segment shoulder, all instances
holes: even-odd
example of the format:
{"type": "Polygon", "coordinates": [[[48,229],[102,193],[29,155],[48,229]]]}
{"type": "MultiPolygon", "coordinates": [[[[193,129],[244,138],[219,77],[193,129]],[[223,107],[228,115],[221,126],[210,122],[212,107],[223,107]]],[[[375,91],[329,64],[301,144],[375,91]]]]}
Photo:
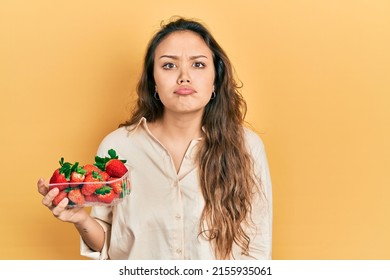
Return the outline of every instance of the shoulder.
{"type": "Polygon", "coordinates": [[[132,135],[136,134],[137,131],[140,130],[142,119],[138,124],[129,126],[122,126],[110,132],[103,138],[102,143],[111,142],[115,141],[114,142],[122,140],[131,138],[132,135]]]}
{"type": "Polygon", "coordinates": [[[136,135],[138,130],[136,129],[131,130],[131,127],[127,127],[123,126],[116,129],[110,132],[104,136],[100,143],[97,154],[100,156],[106,156],[108,150],[112,149],[116,150],[118,155],[123,154],[129,146],[131,146],[134,141],[134,135],[136,135]]]}
{"type": "Polygon", "coordinates": [[[244,137],[249,149],[253,151],[254,150],[258,150],[263,151],[264,149],[264,144],[262,139],[259,135],[258,133],[257,133],[253,130],[247,127],[244,127],[244,137]]]}
{"type": "Polygon", "coordinates": [[[139,143],[143,143],[148,136],[146,130],[146,118],[141,118],[137,124],[126,126],[122,126],[108,133],[101,141],[98,150],[97,154],[104,157],[108,150],[112,149],[116,150],[117,154],[123,156],[129,153],[129,150],[137,149],[137,145],[139,145],[139,143]]]}
{"type": "Polygon", "coordinates": [[[103,138],[102,143],[109,141],[115,141],[117,140],[128,136],[129,130],[125,127],[120,127],[110,132],[103,138]]]}

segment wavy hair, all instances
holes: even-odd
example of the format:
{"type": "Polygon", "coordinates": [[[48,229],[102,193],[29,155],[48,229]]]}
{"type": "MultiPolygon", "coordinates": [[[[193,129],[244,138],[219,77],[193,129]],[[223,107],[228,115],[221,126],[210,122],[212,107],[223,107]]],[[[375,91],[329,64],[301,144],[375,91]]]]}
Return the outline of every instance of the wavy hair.
{"type": "Polygon", "coordinates": [[[244,228],[251,223],[250,216],[252,198],[254,194],[255,182],[252,159],[248,152],[244,135],[244,120],[247,108],[246,103],[239,91],[239,87],[234,78],[231,62],[224,51],[204,25],[197,21],[179,17],[161,25],[161,29],[155,34],[149,42],[144,59],[144,68],[137,86],[138,99],[131,118],[119,126],[130,126],[139,122],[143,116],[149,121],[153,122],[161,118],[164,110],[162,103],[154,98],[155,83],[153,73],[155,51],[160,42],[170,34],[177,31],[191,31],[201,36],[212,52],[215,70],[215,87],[216,97],[206,105],[202,120],[205,136],[200,145],[197,156],[200,185],[205,202],[199,226],[200,234],[213,244],[216,259],[228,259],[234,256],[232,250],[234,242],[240,247],[243,254],[248,255],[250,239],[244,228]]]}

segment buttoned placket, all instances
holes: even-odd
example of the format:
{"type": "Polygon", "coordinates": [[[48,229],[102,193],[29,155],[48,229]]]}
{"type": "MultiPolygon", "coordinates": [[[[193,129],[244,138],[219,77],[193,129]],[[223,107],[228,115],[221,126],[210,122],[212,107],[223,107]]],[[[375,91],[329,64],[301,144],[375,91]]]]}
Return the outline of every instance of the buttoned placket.
{"type": "Polygon", "coordinates": [[[172,217],[169,219],[172,223],[173,227],[173,231],[171,237],[169,241],[172,252],[172,259],[183,259],[183,248],[184,238],[183,234],[184,230],[183,219],[183,205],[180,187],[179,177],[176,171],[172,158],[169,153],[160,142],[159,144],[161,149],[165,172],[170,183],[172,190],[172,194],[174,197],[174,203],[167,204],[167,207],[171,208],[170,213],[172,213],[172,217]]]}
{"type": "Polygon", "coordinates": [[[174,232],[170,241],[170,246],[173,251],[172,259],[184,259],[185,255],[184,248],[184,207],[182,198],[182,194],[180,186],[180,180],[186,176],[194,167],[192,162],[193,158],[194,148],[201,138],[198,138],[191,141],[186,151],[180,167],[177,173],[172,157],[168,151],[160,141],[156,138],[154,136],[146,126],[147,133],[155,140],[161,150],[164,167],[167,176],[172,183],[173,192],[175,193],[177,203],[172,203],[171,208],[172,206],[171,212],[173,216],[171,220],[174,221],[175,228],[174,232]]]}
{"type": "Polygon", "coordinates": [[[176,193],[177,197],[178,204],[174,204],[175,209],[173,209],[174,216],[173,220],[176,226],[175,227],[177,230],[174,235],[175,237],[171,244],[174,251],[174,259],[185,259],[184,240],[184,213],[183,214],[184,208],[182,197],[182,193],[180,181],[194,168],[193,161],[192,163],[193,158],[194,148],[199,140],[200,139],[192,140],[189,146],[186,151],[178,173],[176,171],[172,158],[169,153],[169,152],[164,149],[168,158],[169,156],[169,161],[165,161],[166,165],[169,162],[169,168],[166,166],[172,176],[172,183],[173,191],[176,193]]]}
{"type": "MultiPolygon", "coordinates": [[[[180,183],[176,175],[176,177],[173,182],[173,191],[176,196],[176,201],[179,203],[173,203],[173,207],[172,212],[174,216],[172,220],[174,224],[175,231],[173,243],[174,255],[173,259],[183,259],[184,232],[183,213],[183,204],[182,195],[180,187],[180,183]]],[[[173,163],[172,166],[174,168],[173,163]]]]}
{"type": "MultiPolygon", "coordinates": [[[[177,247],[175,252],[177,257],[183,259],[189,258],[188,252],[186,252],[185,247],[186,249],[184,237],[186,228],[185,230],[186,221],[183,219],[190,219],[190,217],[184,217],[184,215],[191,215],[186,212],[184,214],[185,205],[183,205],[183,192],[181,183],[184,178],[195,168],[193,160],[195,155],[195,148],[197,144],[201,138],[196,139],[192,140],[188,147],[186,151],[183,159],[178,173],[174,182],[174,187],[177,188],[177,193],[180,198],[181,205],[180,209],[181,213],[178,212],[175,217],[176,221],[180,222],[181,236],[181,247],[177,247]]],[[[172,162],[172,168],[174,168],[173,160],[172,162]]]]}

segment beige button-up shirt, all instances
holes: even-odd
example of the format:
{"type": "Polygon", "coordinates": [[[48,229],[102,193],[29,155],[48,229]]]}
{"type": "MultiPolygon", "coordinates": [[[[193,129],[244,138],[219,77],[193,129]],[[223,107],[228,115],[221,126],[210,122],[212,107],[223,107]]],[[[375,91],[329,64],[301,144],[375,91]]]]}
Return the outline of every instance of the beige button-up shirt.
{"type": "MultiPolygon", "coordinates": [[[[98,155],[106,157],[108,149],[115,149],[120,159],[127,159],[126,163],[131,170],[131,181],[132,187],[131,194],[120,203],[112,207],[96,206],[92,208],[91,214],[103,227],[106,235],[105,242],[102,252],[93,251],[81,240],[81,255],[94,259],[135,259],[142,260],[164,259],[168,260],[179,259],[215,259],[213,249],[209,241],[199,235],[199,223],[204,203],[198,179],[198,169],[194,162],[197,147],[202,138],[195,139],[190,143],[178,173],[169,154],[162,144],[154,137],[148,128],[146,119],[142,119],[135,129],[131,131],[124,127],[117,129],[106,136],[101,143],[98,150],[98,155]]],[[[248,258],[253,259],[271,259],[272,239],[272,198],[271,183],[268,165],[263,143],[257,134],[246,128],[245,133],[248,147],[254,159],[256,174],[261,177],[262,188],[266,197],[266,201],[256,198],[253,205],[252,217],[257,227],[246,232],[251,236],[250,250],[250,256],[244,256],[237,245],[233,246],[234,259],[248,258]]]]}

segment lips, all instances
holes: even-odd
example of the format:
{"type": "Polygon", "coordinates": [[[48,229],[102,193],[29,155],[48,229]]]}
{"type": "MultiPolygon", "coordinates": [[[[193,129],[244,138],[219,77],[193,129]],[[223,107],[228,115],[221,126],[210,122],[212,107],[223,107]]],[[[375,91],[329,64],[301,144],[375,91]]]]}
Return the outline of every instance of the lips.
{"type": "Polygon", "coordinates": [[[189,95],[195,93],[195,90],[191,88],[187,87],[182,87],[174,91],[175,94],[182,95],[189,95]]]}

